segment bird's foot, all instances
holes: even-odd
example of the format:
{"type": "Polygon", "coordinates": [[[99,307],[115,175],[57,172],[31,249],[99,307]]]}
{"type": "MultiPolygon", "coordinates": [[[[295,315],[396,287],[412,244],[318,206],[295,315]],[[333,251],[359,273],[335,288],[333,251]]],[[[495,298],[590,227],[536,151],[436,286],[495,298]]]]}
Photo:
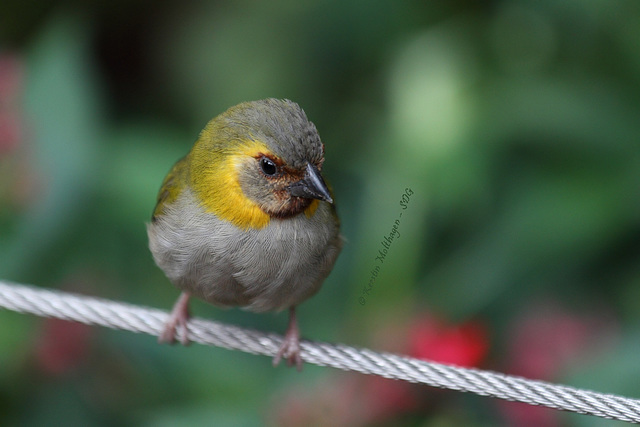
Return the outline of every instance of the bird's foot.
{"type": "Polygon", "coordinates": [[[159,337],[158,341],[161,343],[168,343],[173,344],[176,340],[178,327],[181,330],[180,341],[185,346],[189,344],[187,324],[190,316],[188,306],[190,294],[183,292],[176,302],[162,332],[159,337]]]}
{"type": "Polygon", "coordinates": [[[277,366],[283,357],[287,362],[288,366],[292,366],[295,364],[298,371],[302,371],[302,362],[300,354],[300,335],[295,314],[295,309],[293,306],[290,310],[290,316],[289,325],[283,340],[278,351],[275,356],[272,365],[277,366]]]}

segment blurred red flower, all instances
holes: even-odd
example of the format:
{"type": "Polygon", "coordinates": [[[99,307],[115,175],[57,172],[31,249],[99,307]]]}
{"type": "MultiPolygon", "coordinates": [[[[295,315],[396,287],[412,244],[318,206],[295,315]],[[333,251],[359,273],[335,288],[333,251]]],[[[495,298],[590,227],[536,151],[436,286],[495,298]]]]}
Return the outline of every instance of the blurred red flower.
{"type": "Polygon", "coordinates": [[[408,332],[408,354],[413,357],[441,363],[467,367],[478,367],[486,357],[489,349],[488,334],[484,325],[476,321],[472,321],[460,324],[450,324],[427,313],[414,321],[408,332]]]}
{"type": "Polygon", "coordinates": [[[75,367],[83,361],[86,355],[92,328],[88,325],[59,319],[46,318],[43,324],[42,332],[36,344],[36,362],[39,368],[45,373],[54,376],[62,375],[75,367]]]}
{"type": "MultiPolygon", "coordinates": [[[[290,391],[283,397],[279,398],[273,414],[273,425],[285,426],[314,425],[363,426],[392,422],[402,416],[420,411],[426,413],[433,409],[434,394],[440,391],[411,384],[407,382],[388,379],[372,375],[342,374],[323,383],[314,390],[290,391]]],[[[375,334],[373,348],[407,354],[413,357],[462,366],[478,366],[487,356],[489,345],[485,326],[478,322],[467,322],[459,325],[447,323],[431,314],[421,314],[407,323],[388,323],[375,334]]]]}

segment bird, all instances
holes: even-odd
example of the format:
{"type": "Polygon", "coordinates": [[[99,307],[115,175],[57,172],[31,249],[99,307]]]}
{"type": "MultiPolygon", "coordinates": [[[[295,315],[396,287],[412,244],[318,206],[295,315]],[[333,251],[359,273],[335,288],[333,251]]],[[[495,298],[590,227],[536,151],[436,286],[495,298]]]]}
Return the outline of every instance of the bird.
{"type": "Polygon", "coordinates": [[[161,343],[174,343],[181,328],[180,342],[188,343],[189,298],[195,297],[219,307],[239,307],[254,312],[289,311],[289,323],[283,340],[273,360],[276,367],[282,359],[301,370],[300,334],[295,307],[315,294],[331,271],[344,243],[332,194],[323,177],[324,147],[316,128],[299,105],[291,100],[270,98],[237,104],[209,121],[186,156],[176,162],[162,183],[147,231],[150,251],[156,264],[181,292],[159,337],[161,343]]]}

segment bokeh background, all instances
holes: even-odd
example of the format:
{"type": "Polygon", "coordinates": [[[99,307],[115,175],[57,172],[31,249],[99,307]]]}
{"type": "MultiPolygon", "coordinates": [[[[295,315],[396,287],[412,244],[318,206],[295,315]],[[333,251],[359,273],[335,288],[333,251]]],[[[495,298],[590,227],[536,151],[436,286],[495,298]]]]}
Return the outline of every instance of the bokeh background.
{"type": "MultiPolygon", "coordinates": [[[[178,294],[150,258],[145,231],[161,181],[175,160],[187,152],[206,121],[238,102],[271,97],[295,99],[315,123],[326,146],[325,171],[334,188],[347,245],[321,292],[298,309],[303,335],[311,339],[341,342],[640,398],[640,6],[636,0],[405,1],[105,1],[101,2],[4,0],[0,8],[0,278],[168,309],[178,294]],[[375,275],[376,257],[397,218],[399,233],[375,275]]],[[[9,426],[69,425],[138,426],[209,425],[594,426],[623,424],[306,365],[302,373],[283,367],[271,368],[271,359],[201,346],[161,346],[151,337],[0,311],[0,425],[9,426]]],[[[257,329],[284,332],[287,313],[258,315],[235,309],[221,310],[195,301],[194,314],[257,329]]]]}

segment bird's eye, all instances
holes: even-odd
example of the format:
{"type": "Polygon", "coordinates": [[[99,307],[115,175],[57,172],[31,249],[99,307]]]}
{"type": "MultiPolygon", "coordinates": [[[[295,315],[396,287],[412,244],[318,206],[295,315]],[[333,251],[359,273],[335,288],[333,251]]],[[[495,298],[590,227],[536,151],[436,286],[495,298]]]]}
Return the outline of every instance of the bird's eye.
{"type": "Polygon", "coordinates": [[[273,161],[266,157],[262,157],[260,160],[260,166],[262,170],[266,175],[271,176],[275,175],[277,172],[277,167],[273,161]]]}

